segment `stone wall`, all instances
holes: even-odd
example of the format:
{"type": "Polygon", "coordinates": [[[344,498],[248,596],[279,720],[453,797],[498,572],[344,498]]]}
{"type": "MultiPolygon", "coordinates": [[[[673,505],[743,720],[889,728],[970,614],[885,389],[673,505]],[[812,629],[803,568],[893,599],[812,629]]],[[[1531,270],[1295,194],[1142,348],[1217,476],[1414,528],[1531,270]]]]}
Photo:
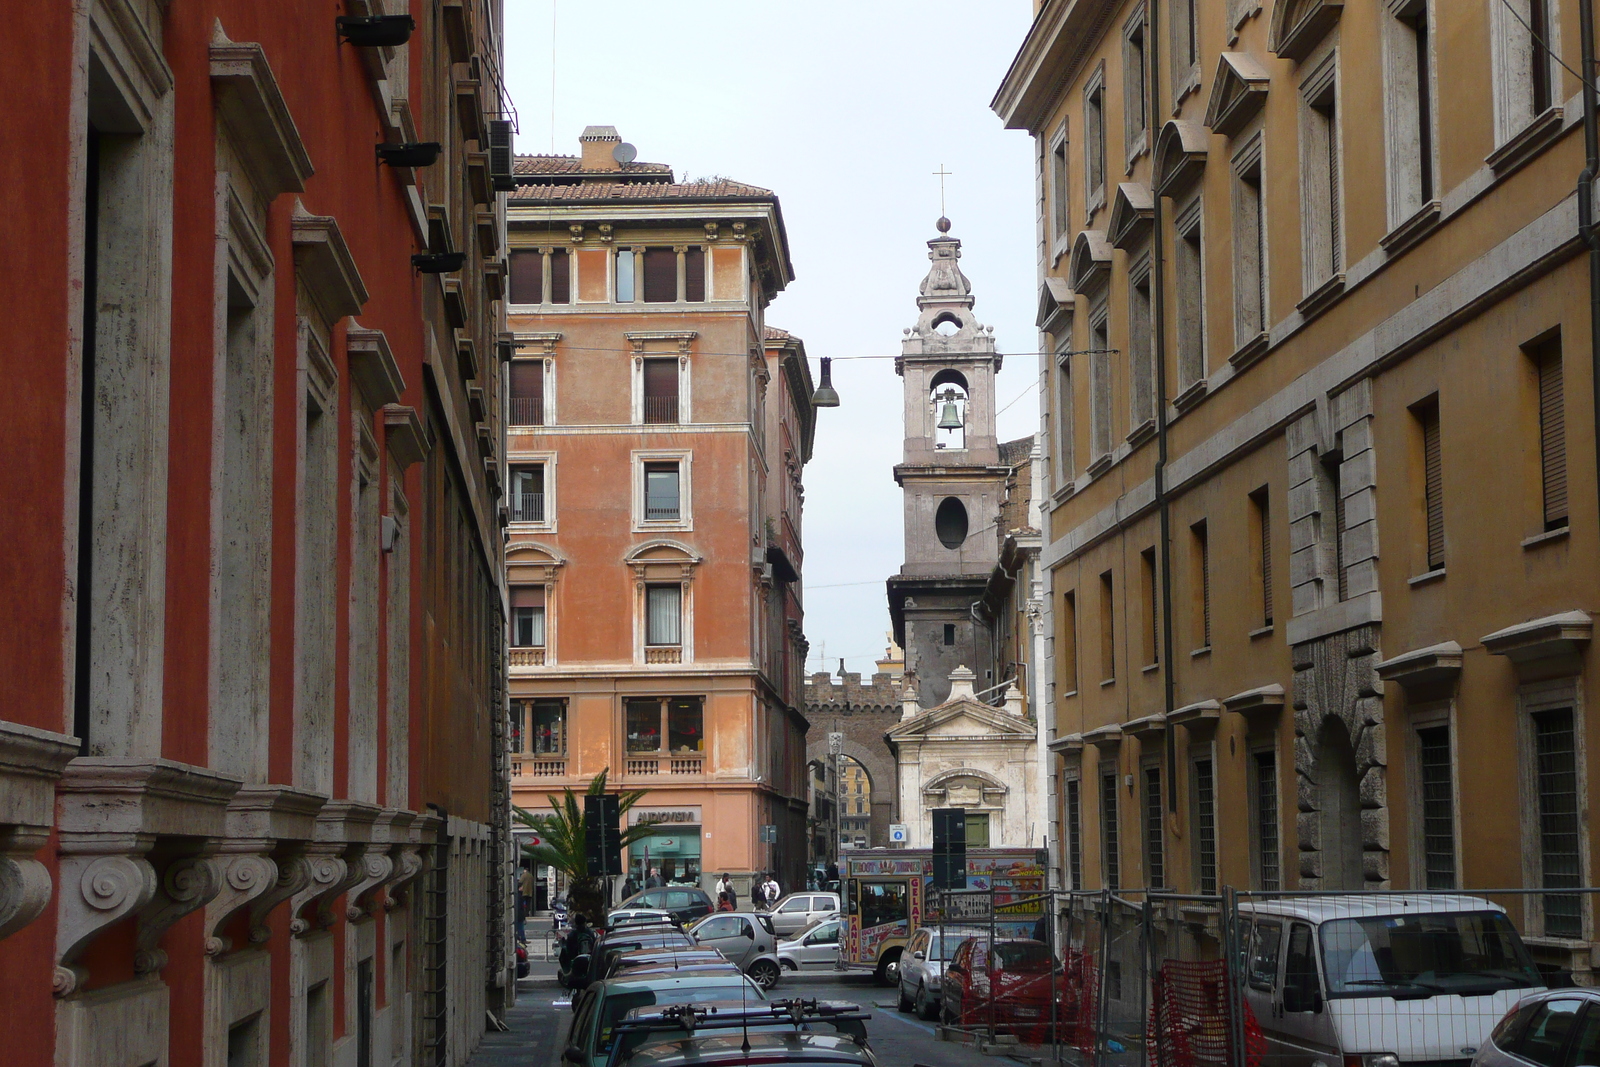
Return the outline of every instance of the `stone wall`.
{"type": "Polygon", "coordinates": [[[883,735],[901,720],[901,686],[891,674],[875,673],[869,683],[863,684],[861,674],[846,672],[841,683],[823,671],[810,675],[805,686],[805,708],[810,727],[807,737],[807,763],[828,758],[828,733],[836,731],[845,734],[843,752],[861,764],[871,779],[872,796],[869,847],[887,846],[889,824],[899,820],[896,761],[883,735]]]}

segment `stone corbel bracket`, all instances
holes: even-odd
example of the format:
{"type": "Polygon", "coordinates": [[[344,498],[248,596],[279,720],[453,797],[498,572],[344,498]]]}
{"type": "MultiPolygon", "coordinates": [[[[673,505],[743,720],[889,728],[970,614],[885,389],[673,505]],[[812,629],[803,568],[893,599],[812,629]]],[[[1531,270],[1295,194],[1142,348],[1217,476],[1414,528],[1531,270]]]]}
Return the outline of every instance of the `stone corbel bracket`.
{"type": "Polygon", "coordinates": [[[80,744],[77,738],[0,720],[0,940],[26,925],[42,914],[51,897],[52,885],[48,868],[34,856],[47,842],[54,819],[55,783],[70,760],[78,754],[80,744]]]}
{"type": "Polygon", "coordinates": [[[142,975],[158,971],[166,965],[168,957],[159,944],[166,931],[181,918],[203,907],[216,897],[223,884],[225,866],[214,854],[179,857],[170,862],[162,873],[156,893],[139,914],[134,962],[135,973],[142,975]]]}
{"type": "Polygon", "coordinates": [[[84,970],[74,965],[88,944],[106,928],[147,905],[155,896],[159,883],[154,868],[143,856],[75,854],[61,856],[59,871],[63,889],[58,910],[57,941],[57,963],[53,983],[55,996],[64,996],[72,992],[85,978],[84,970]]]}
{"type": "Polygon", "coordinates": [[[375,910],[371,896],[380,887],[390,880],[396,869],[395,859],[386,852],[379,852],[369,849],[363,855],[361,865],[362,878],[348,889],[345,916],[348,922],[357,922],[372,918],[375,910]]]}
{"type": "Polygon", "coordinates": [[[301,936],[317,928],[328,928],[336,920],[331,909],[333,900],[369,878],[365,860],[373,837],[374,825],[382,811],[377,806],[357,801],[338,800],[327,803],[317,817],[313,830],[313,843],[307,851],[313,860],[312,884],[291,898],[291,932],[301,936]],[[312,908],[310,920],[304,914],[308,907],[312,908]]]}
{"type": "Polygon", "coordinates": [[[222,882],[219,892],[206,907],[206,954],[214,956],[230,951],[233,946],[224,931],[241,913],[250,909],[251,942],[264,941],[271,935],[265,924],[270,910],[303,888],[304,869],[290,870],[297,852],[312,836],[316,816],[326,802],[326,796],[285,786],[253,785],[242,787],[227,810],[227,838],[221,848],[222,882]]]}
{"type": "Polygon", "coordinates": [[[312,845],[307,854],[299,858],[303,881],[300,888],[290,896],[290,930],[293,935],[300,936],[331,924],[331,916],[325,915],[325,901],[340,892],[348,882],[349,866],[342,854],[343,846],[336,844],[312,845]],[[303,918],[302,914],[310,906],[313,918],[303,918]]]}
{"type": "Polygon", "coordinates": [[[425,865],[421,852],[423,846],[414,844],[400,846],[395,857],[394,874],[386,888],[384,906],[387,911],[408,904],[408,890],[425,865]]]}

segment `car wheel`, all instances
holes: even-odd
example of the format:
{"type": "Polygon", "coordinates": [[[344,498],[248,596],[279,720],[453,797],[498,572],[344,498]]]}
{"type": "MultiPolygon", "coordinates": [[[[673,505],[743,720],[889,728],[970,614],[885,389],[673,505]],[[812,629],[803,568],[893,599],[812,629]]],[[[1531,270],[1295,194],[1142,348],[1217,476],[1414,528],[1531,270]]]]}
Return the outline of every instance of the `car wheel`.
{"type": "Polygon", "coordinates": [[[907,995],[904,984],[897,984],[897,1011],[904,1013],[909,1013],[913,1007],[912,999],[907,995]]]}
{"type": "Polygon", "coordinates": [[[777,984],[781,976],[780,966],[769,959],[759,959],[750,966],[748,973],[752,980],[764,990],[770,990],[777,984]]]}
{"type": "Polygon", "coordinates": [[[879,964],[875,974],[875,979],[880,986],[892,986],[899,983],[899,970],[901,953],[897,950],[887,955],[879,964]]]}
{"type": "Polygon", "coordinates": [[[925,985],[919,985],[915,1000],[915,1013],[917,1017],[926,1020],[932,1020],[937,1016],[938,1010],[928,995],[925,985]]]}

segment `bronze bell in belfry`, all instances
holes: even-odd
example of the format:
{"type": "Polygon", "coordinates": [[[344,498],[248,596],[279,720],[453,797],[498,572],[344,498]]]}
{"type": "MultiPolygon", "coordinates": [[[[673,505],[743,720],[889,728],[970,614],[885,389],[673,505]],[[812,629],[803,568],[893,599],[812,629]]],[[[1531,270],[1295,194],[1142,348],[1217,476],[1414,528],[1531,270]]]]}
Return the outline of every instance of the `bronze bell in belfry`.
{"type": "Polygon", "coordinates": [[[939,430],[958,430],[962,428],[963,422],[956,405],[957,396],[953,389],[946,389],[942,397],[944,403],[941,415],[937,425],[939,430]]]}

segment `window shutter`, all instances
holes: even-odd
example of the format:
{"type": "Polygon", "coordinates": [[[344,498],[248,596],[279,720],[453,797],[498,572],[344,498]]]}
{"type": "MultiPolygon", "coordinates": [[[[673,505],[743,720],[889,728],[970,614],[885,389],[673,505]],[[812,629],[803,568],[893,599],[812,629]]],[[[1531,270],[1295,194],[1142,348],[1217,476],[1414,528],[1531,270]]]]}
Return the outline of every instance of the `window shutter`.
{"type": "Polygon", "coordinates": [[[1331,274],[1337,274],[1342,268],[1342,244],[1341,240],[1342,210],[1339,159],[1339,137],[1335,104],[1330,101],[1326,112],[1328,157],[1329,216],[1330,222],[1329,231],[1331,274]]]}
{"type": "Polygon", "coordinates": [[[563,304],[571,302],[571,278],[569,253],[565,250],[555,250],[550,257],[551,285],[551,303],[563,304]]]}
{"type": "Polygon", "coordinates": [[[1552,350],[1542,355],[1538,363],[1541,450],[1545,528],[1549,530],[1564,527],[1568,524],[1568,505],[1564,415],[1564,377],[1559,346],[1552,346],[1552,350]]]}
{"type": "Polygon", "coordinates": [[[545,590],[543,586],[513,585],[510,591],[512,608],[543,608],[545,601],[545,590]]]}
{"type": "Polygon", "coordinates": [[[643,298],[645,302],[673,302],[677,300],[677,277],[676,254],[671,248],[648,248],[644,254],[644,289],[643,298]]]}
{"type": "Polygon", "coordinates": [[[536,251],[522,251],[510,253],[510,302],[514,304],[537,304],[543,301],[543,254],[536,251]]]}
{"type": "Polygon", "coordinates": [[[537,359],[512,361],[509,371],[510,387],[510,424],[518,426],[534,426],[543,425],[543,403],[544,361],[537,359]]]}
{"type": "Polygon", "coordinates": [[[688,248],[685,254],[685,300],[689,302],[702,302],[706,300],[706,269],[705,250],[697,245],[688,248]]]}
{"type": "Polygon", "coordinates": [[[1441,464],[1439,412],[1436,405],[1431,405],[1421,413],[1423,448],[1428,565],[1429,571],[1444,567],[1444,518],[1442,502],[1442,468],[1441,464]]]}

